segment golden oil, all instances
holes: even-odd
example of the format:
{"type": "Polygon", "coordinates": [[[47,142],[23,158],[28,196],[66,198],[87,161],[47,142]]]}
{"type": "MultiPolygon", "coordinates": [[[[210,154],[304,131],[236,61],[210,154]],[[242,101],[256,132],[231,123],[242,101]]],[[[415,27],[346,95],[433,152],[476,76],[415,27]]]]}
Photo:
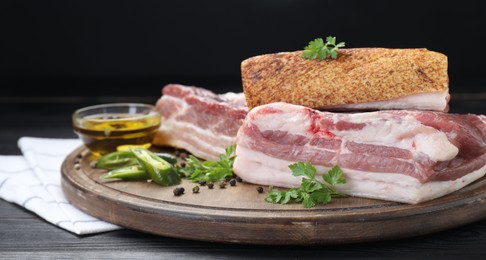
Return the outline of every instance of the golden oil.
{"type": "Polygon", "coordinates": [[[117,146],[132,145],[143,146],[149,148],[160,125],[160,116],[157,112],[151,115],[139,114],[130,114],[116,113],[110,114],[104,113],[102,114],[89,115],[77,120],[77,123],[73,125],[75,131],[83,142],[93,154],[100,156],[117,150],[117,146]]]}

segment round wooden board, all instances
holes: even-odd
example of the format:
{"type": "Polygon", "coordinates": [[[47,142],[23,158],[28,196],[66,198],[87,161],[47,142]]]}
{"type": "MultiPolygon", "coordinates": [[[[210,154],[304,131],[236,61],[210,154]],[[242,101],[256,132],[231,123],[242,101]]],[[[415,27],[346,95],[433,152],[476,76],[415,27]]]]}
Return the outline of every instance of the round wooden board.
{"type": "Polygon", "coordinates": [[[486,178],[481,179],[458,191],[438,199],[416,205],[360,198],[336,198],[329,204],[307,209],[300,204],[280,205],[263,202],[269,188],[264,186],[264,193],[258,193],[255,185],[242,182],[234,186],[227,185],[225,189],[221,189],[216,184],[213,190],[203,186],[197,194],[192,193],[192,189],[196,184],[184,180],[180,185],[187,191],[181,196],[173,196],[173,187],[163,187],[153,183],[142,181],[129,181],[101,182],[98,177],[105,171],[90,168],[90,163],[95,159],[83,145],[70,154],[65,160],[62,166],[62,188],[65,195],[72,204],[87,213],[112,223],[131,229],[163,236],[197,240],[231,243],[285,245],[310,244],[340,244],[402,238],[431,233],[455,227],[486,218],[486,178]],[[75,161],[79,161],[81,168],[74,168],[75,161]]]}

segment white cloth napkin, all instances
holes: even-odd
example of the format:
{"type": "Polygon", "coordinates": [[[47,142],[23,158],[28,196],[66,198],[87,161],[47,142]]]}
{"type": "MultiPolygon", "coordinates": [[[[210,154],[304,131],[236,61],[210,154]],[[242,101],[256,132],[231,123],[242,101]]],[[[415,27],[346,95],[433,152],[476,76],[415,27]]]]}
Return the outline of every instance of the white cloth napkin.
{"type": "Polygon", "coordinates": [[[35,213],[47,221],[59,227],[79,235],[91,234],[121,229],[119,226],[106,222],[82,212],[67,201],[61,189],[61,165],[67,155],[82,144],[79,139],[58,139],[27,137],[23,137],[19,139],[18,144],[22,152],[23,156],[0,156],[0,197],[7,201],[15,203],[35,213]]]}

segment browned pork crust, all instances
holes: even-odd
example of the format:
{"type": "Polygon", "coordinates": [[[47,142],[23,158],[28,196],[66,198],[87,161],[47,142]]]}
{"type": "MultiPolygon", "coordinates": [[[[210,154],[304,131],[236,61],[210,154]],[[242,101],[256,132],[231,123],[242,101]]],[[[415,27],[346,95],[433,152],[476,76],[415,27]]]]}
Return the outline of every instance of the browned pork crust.
{"type": "Polygon", "coordinates": [[[303,51],[286,52],[256,56],[245,60],[241,63],[242,83],[249,109],[264,104],[281,101],[305,106],[317,109],[327,106],[361,103],[394,99],[414,94],[448,91],[447,56],[440,53],[423,49],[358,48],[353,49],[339,49],[338,59],[314,60],[310,61],[300,57],[303,51]]]}

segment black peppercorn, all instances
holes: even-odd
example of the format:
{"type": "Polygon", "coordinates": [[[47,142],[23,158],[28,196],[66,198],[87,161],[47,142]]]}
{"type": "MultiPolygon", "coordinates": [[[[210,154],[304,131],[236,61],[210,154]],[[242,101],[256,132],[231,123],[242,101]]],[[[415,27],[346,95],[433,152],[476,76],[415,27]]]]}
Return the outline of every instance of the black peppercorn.
{"type": "Polygon", "coordinates": [[[264,189],[262,188],[264,187],[258,186],[256,189],[258,193],[263,193],[264,189]]]}
{"type": "Polygon", "coordinates": [[[209,189],[213,189],[214,185],[215,184],[211,182],[210,181],[207,185],[209,189]]]}
{"type": "Polygon", "coordinates": [[[185,162],[181,162],[180,165],[183,169],[184,168],[186,167],[186,163],[185,162]]]}
{"type": "Polygon", "coordinates": [[[185,190],[183,187],[176,187],[173,191],[173,192],[175,196],[179,196],[183,194],[185,190]]]}
{"type": "Polygon", "coordinates": [[[179,157],[181,152],[179,150],[175,150],[174,154],[175,154],[176,157],[179,157]]]}
{"type": "Polygon", "coordinates": [[[237,182],[242,182],[242,178],[238,176],[235,177],[237,178],[235,178],[237,182]]]}
{"type": "Polygon", "coordinates": [[[229,182],[231,186],[235,186],[236,184],[236,178],[235,180],[234,178],[229,181],[229,182]]]}
{"type": "Polygon", "coordinates": [[[226,187],[226,183],[225,182],[221,182],[219,186],[220,186],[221,189],[224,189],[226,187]]]}
{"type": "Polygon", "coordinates": [[[193,193],[199,193],[200,188],[198,187],[200,186],[196,186],[192,188],[193,193]]]}
{"type": "Polygon", "coordinates": [[[204,186],[206,185],[206,180],[200,180],[198,181],[199,185],[204,186]]]}
{"type": "Polygon", "coordinates": [[[179,156],[181,159],[186,159],[188,156],[189,155],[185,152],[181,152],[179,156]]]}

